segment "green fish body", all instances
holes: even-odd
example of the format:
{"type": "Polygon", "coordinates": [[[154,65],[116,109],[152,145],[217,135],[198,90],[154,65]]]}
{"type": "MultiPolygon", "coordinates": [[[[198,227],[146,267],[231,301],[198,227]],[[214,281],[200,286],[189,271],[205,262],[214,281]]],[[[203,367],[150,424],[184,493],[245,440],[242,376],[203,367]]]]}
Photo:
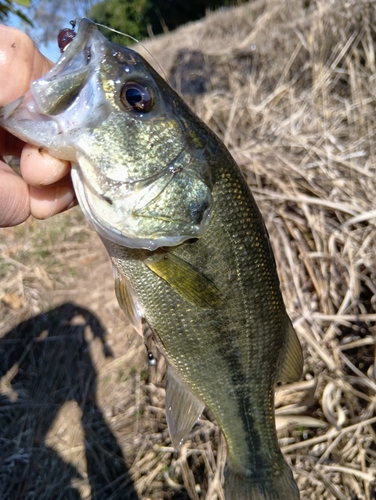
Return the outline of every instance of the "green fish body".
{"type": "Polygon", "coordinates": [[[225,489],[226,500],[299,500],[298,488],[278,446],[274,417],[274,386],[277,381],[289,382],[299,379],[302,371],[302,355],[300,345],[284,306],[269,238],[259,210],[240,170],[223,144],[189,109],[181,99],[142,57],[130,49],[108,42],[89,20],[81,19],[77,34],[55,66],[44,78],[32,84],[31,93],[1,110],[0,123],[22,139],[47,148],[51,154],[74,162],[72,176],[80,206],[102,238],[114,265],[116,293],[120,304],[137,330],[142,333],[141,321],[146,320],[153,330],[155,341],[167,360],[166,415],[173,445],[178,447],[207,404],[225,436],[228,450],[225,489]]]}

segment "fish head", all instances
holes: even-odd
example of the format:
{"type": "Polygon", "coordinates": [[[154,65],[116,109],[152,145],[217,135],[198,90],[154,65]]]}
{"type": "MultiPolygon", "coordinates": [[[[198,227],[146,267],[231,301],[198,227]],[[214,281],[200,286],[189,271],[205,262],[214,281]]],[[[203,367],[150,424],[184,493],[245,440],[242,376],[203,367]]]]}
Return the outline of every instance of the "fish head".
{"type": "Polygon", "coordinates": [[[31,84],[31,89],[25,96],[0,109],[0,124],[25,141],[46,148],[52,155],[73,162],[72,178],[78,200],[85,214],[101,237],[127,247],[153,250],[161,246],[177,245],[188,239],[202,236],[208,227],[213,204],[212,193],[211,162],[217,142],[166,81],[134,50],[108,41],[90,20],[84,18],[77,21],[77,33],[67,45],[59,60],[45,76],[31,84]]]}

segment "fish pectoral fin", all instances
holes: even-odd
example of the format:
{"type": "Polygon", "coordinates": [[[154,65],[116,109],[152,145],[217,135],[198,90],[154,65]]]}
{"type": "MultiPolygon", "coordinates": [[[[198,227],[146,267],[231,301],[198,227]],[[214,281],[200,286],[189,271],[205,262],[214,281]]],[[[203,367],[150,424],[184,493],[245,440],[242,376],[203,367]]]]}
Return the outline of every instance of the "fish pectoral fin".
{"type": "Polygon", "coordinates": [[[198,271],[189,263],[169,252],[157,252],[144,261],[145,265],[156,274],[163,279],[183,298],[193,305],[204,308],[212,308],[221,306],[222,300],[219,290],[211,280],[198,271]]]}
{"type": "Polygon", "coordinates": [[[127,278],[119,271],[117,267],[113,263],[113,268],[115,280],[115,291],[118,302],[120,306],[126,315],[128,319],[131,324],[139,334],[143,337],[142,319],[137,302],[135,295],[127,278]]]}
{"type": "Polygon", "coordinates": [[[175,449],[178,450],[183,440],[192,428],[204,410],[205,406],[188,388],[174,369],[169,364],[167,370],[166,393],[165,403],[166,413],[166,417],[168,428],[172,443],[175,449]]]}
{"type": "Polygon", "coordinates": [[[288,383],[294,382],[301,379],[303,367],[303,358],[301,346],[295,331],[291,322],[289,322],[287,341],[284,356],[279,367],[277,375],[277,381],[288,383]]]}

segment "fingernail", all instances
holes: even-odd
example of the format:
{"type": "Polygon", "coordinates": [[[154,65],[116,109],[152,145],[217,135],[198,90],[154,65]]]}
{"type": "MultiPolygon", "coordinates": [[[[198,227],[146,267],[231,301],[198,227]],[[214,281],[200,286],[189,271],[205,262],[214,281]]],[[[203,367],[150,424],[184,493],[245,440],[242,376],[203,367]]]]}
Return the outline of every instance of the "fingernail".
{"type": "Polygon", "coordinates": [[[76,198],[75,199],[75,195],[74,198],[72,202],[66,207],[66,210],[68,210],[78,205],[78,202],[76,198]]]}
{"type": "MultiPolygon", "coordinates": [[[[43,180],[40,185],[43,186],[47,186],[55,182],[55,180],[56,180],[60,179],[61,173],[62,171],[66,169],[66,164],[69,163],[61,160],[54,159],[54,169],[51,168],[52,172],[50,175],[43,180]]],[[[38,153],[42,155],[44,153],[38,153]]]]}
{"type": "Polygon", "coordinates": [[[72,186],[68,185],[38,188],[30,186],[30,211],[33,216],[38,219],[46,219],[58,213],[75,204],[76,200],[74,191],[72,186]]]}
{"type": "Polygon", "coordinates": [[[75,197],[74,192],[71,187],[63,186],[57,186],[55,193],[55,199],[52,205],[49,214],[45,217],[48,218],[62,211],[74,203],[75,197]]]}

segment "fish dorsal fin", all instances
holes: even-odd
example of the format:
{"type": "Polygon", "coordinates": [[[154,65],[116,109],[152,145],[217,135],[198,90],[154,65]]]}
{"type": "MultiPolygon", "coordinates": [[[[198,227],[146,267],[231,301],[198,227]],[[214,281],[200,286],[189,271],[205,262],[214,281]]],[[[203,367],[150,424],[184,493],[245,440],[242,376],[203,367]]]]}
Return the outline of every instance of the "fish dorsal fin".
{"type": "Polygon", "coordinates": [[[303,367],[303,358],[301,346],[291,321],[289,321],[287,340],[284,356],[279,367],[277,375],[277,381],[288,383],[294,382],[301,379],[303,367]]]}
{"type": "Polygon", "coordinates": [[[204,308],[210,308],[219,307],[222,303],[220,292],[212,281],[193,267],[193,266],[184,260],[169,252],[156,252],[144,261],[145,265],[156,274],[163,279],[183,298],[193,305],[204,308]]]}
{"type": "Polygon", "coordinates": [[[205,406],[188,388],[173,368],[169,364],[167,369],[166,396],[165,402],[167,423],[172,443],[175,449],[178,450],[184,438],[189,432],[200,416],[205,406]]]}
{"type": "Polygon", "coordinates": [[[119,271],[117,267],[113,263],[113,268],[115,280],[115,290],[117,299],[120,306],[125,313],[128,319],[137,332],[139,334],[143,337],[142,319],[135,295],[127,278],[119,271]]]}

